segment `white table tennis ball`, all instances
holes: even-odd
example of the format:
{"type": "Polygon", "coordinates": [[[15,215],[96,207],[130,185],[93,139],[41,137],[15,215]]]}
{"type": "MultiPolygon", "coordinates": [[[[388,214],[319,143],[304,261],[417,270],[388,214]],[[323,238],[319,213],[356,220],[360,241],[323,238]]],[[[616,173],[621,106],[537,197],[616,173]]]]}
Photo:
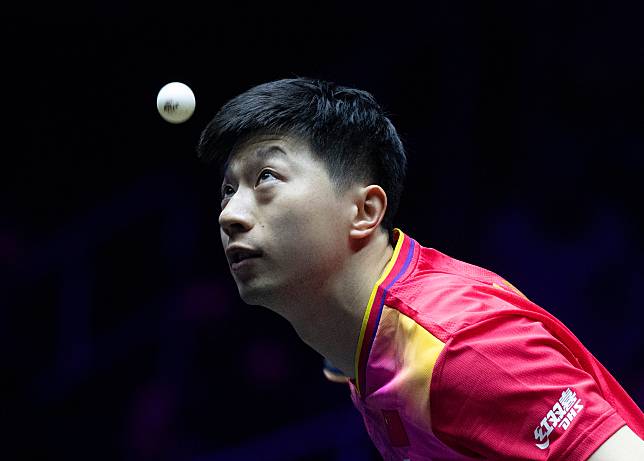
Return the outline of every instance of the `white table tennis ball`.
{"type": "Polygon", "coordinates": [[[190,118],[194,111],[195,107],[195,98],[191,89],[185,84],[178,82],[171,82],[162,87],[157,96],[157,107],[160,114],[166,121],[176,124],[184,122],[190,118]]]}

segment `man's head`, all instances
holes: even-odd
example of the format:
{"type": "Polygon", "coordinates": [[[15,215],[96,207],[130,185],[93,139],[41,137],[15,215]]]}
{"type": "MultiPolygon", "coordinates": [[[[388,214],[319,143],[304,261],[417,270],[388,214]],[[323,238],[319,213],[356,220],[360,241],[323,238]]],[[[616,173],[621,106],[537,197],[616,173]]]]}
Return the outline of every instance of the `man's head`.
{"type": "Polygon", "coordinates": [[[362,238],[363,234],[354,230],[357,222],[368,223],[369,234],[380,232],[390,235],[394,216],[402,190],[406,164],[403,147],[394,127],[372,96],[364,91],[342,87],[328,82],[304,79],[288,79],[259,85],[236,97],[223,106],[203,132],[197,149],[201,159],[217,161],[224,169],[220,222],[224,247],[229,248],[228,257],[242,297],[248,302],[261,304],[269,286],[305,287],[311,283],[325,283],[342,265],[350,246],[344,237],[354,229],[353,235],[362,238]],[[259,257],[235,263],[241,256],[252,256],[254,250],[259,257]],[[256,276],[263,270],[268,271],[263,278],[256,276]]]}
{"type": "Polygon", "coordinates": [[[387,209],[381,224],[387,231],[391,231],[403,187],[406,165],[406,159],[403,146],[394,127],[372,95],[364,91],[340,86],[329,82],[299,78],[280,80],[259,85],[236,97],[223,106],[203,132],[198,147],[199,158],[225,163],[236,146],[257,135],[287,135],[307,142],[315,156],[323,161],[334,184],[341,190],[357,182],[381,185],[387,196],[387,209]]]}

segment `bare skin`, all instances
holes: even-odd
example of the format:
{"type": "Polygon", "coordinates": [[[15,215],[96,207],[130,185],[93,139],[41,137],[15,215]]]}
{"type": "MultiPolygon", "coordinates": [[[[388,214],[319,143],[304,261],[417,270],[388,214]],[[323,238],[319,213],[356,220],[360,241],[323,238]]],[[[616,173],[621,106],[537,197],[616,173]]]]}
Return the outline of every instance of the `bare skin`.
{"type": "Polygon", "coordinates": [[[644,459],[644,442],[627,426],[623,426],[596,450],[587,461],[613,461],[617,460],[624,461],[640,461],[644,459]]]}
{"type": "Polygon", "coordinates": [[[379,225],[386,209],[386,194],[378,185],[356,184],[340,191],[329,176],[324,164],[316,158],[307,145],[291,137],[257,137],[239,147],[232,153],[222,187],[222,211],[219,218],[221,237],[241,297],[246,303],[264,306],[283,316],[291,323],[302,340],[332,362],[348,376],[354,377],[354,360],[364,312],[374,285],[393,253],[387,234],[379,225]],[[239,255],[254,256],[239,262],[239,255]],[[236,253],[235,248],[249,250],[236,253]]]}

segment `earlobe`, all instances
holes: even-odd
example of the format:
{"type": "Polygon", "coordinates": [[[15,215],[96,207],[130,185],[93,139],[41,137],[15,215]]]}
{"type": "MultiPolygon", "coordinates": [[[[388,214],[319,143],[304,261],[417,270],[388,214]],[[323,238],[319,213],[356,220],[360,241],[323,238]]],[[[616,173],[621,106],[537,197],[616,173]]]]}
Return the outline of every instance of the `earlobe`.
{"type": "Polygon", "coordinates": [[[378,228],[384,216],[387,205],[387,199],[386,194],[380,186],[376,185],[370,185],[361,188],[356,195],[355,208],[357,211],[354,217],[350,234],[351,237],[357,239],[363,239],[373,234],[378,228]]]}

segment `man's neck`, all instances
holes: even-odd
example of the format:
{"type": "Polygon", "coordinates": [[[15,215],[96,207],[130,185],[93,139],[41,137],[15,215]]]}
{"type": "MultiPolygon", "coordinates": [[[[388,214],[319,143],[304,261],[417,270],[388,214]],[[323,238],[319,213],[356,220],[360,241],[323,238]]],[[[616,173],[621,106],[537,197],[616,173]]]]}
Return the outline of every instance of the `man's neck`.
{"type": "Polygon", "coordinates": [[[288,319],[302,340],[326,358],[349,377],[355,378],[355,355],[365,310],[374,286],[393,254],[393,249],[389,244],[387,234],[379,234],[375,239],[359,251],[355,252],[343,270],[336,274],[324,290],[306,299],[306,305],[292,306],[288,310],[293,313],[303,313],[303,315],[291,315],[288,319]]]}

